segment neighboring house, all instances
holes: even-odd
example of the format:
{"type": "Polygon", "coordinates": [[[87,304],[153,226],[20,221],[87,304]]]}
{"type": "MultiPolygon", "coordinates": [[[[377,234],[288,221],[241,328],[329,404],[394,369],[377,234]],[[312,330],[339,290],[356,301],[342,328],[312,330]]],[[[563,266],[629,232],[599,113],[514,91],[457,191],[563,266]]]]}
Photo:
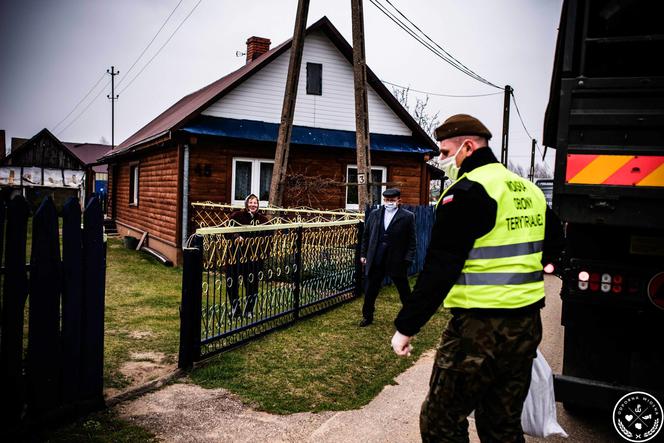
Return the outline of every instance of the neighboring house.
{"type": "Polygon", "coordinates": [[[83,203],[86,197],[97,191],[96,180],[103,180],[99,187],[105,189],[107,170],[106,165],[97,165],[96,160],[110,150],[111,145],[69,143],[58,140],[49,130],[45,128],[30,139],[12,138],[10,153],[5,157],[4,130],[2,134],[0,169],[0,188],[4,197],[9,198],[18,193],[24,195],[29,202],[33,210],[38,206],[46,195],[51,195],[54,199],[57,208],[61,209],[65,201],[72,196],[76,197],[83,203]]]}
{"type": "MultiPolygon", "coordinates": [[[[141,237],[147,231],[149,246],[178,264],[182,243],[187,237],[189,204],[200,200],[240,205],[249,193],[258,194],[262,206],[267,205],[291,46],[291,39],[270,50],[270,39],[252,37],[247,40],[247,63],[236,71],[183,98],[122,143],[101,160],[109,165],[109,215],[116,221],[120,234],[141,237]]],[[[327,18],[323,17],[306,30],[292,134],[288,169],[290,177],[321,184],[312,199],[319,209],[358,209],[357,188],[345,184],[356,182],[355,120],[352,48],[327,18]]],[[[429,172],[425,162],[437,146],[399,103],[373,72],[367,68],[371,160],[373,181],[382,184],[373,190],[373,200],[380,200],[380,194],[387,184],[400,187],[404,204],[427,204],[429,199],[429,172]]],[[[286,186],[283,206],[299,206],[306,203],[286,186]]]]}

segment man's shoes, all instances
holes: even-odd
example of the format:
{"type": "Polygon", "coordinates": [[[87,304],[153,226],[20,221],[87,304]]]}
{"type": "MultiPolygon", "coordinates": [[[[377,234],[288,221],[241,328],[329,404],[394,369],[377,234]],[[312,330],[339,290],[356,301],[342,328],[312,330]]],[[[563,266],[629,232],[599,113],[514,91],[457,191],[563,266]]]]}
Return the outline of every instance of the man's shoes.
{"type": "Polygon", "coordinates": [[[374,320],[370,319],[364,318],[359,322],[359,327],[366,327],[372,324],[374,320]]]}

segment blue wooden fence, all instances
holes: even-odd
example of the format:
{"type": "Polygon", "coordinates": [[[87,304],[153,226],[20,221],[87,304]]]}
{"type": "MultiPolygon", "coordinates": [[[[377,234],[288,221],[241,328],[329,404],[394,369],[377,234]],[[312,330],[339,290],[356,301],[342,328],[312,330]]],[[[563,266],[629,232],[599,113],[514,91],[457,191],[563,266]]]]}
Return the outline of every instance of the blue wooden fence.
{"type": "MultiPolygon", "coordinates": [[[[402,205],[403,208],[415,213],[417,244],[417,249],[415,261],[413,262],[408,270],[408,275],[413,275],[419,273],[423,268],[424,261],[431,237],[432,230],[435,220],[435,206],[428,205],[424,206],[420,206],[402,205]]],[[[378,206],[368,207],[365,213],[365,221],[370,213],[380,207],[378,206]]],[[[390,283],[389,277],[386,277],[384,284],[390,283]]]]}
{"type": "Polygon", "coordinates": [[[32,217],[31,261],[26,266],[26,250],[29,214],[28,204],[22,196],[17,196],[6,205],[0,204],[0,257],[4,249],[4,262],[1,270],[2,284],[0,326],[0,434],[11,434],[38,424],[71,418],[103,406],[103,342],[105,275],[105,246],[103,240],[103,217],[99,200],[95,197],[90,198],[83,214],[83,227],[81,227],[81,210],[77,199],[72,198],[64,205],[62,232],[62,259],[60,255],[60,242],[58,218],[53,200],[47,196],[32,217]],[[28,325],[24,325],[27,310],[28,325]],[[23,335],[27,328],[27,341],[23,335]]]}

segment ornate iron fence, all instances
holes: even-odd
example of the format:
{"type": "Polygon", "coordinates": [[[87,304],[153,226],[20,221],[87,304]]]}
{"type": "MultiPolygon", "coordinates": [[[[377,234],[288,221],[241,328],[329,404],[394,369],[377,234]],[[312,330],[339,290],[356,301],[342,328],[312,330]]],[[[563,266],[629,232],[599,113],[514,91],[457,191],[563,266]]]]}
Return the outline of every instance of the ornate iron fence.
{"type": "MultiPolygon", "coordinates": [[[[269,224],[300,223],[310,223],[355,220],[364,220],[364,212],[357,212],[318,210],[310,208],[274,208],[270,207],[259,209],[269,218],[269,224]]],[[[219,227],[238,226],[227,217],[234,211],[243,208],[239,206],[235,206],[210,202],[195,202],[191,204],[191,215],[190,220],[194,229],[210,227],[219,227]]]]}
{"type": "Polygon", "coordinates": [[[187,367],[206,357],[240,345],[247,341],[353,298],[359,294],[361,276],[358,249],[362,233],[362,222],[357,217],[353,220],[197,229],[197,236],[192,237],[192,247],[184,249],[183,289],[179,367],[187,367]]]}

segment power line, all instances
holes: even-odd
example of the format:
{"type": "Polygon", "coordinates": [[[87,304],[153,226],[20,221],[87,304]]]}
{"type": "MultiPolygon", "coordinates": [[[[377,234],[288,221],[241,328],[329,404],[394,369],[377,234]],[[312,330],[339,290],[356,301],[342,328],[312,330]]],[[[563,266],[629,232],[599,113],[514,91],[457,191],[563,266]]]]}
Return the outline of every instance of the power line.
{"type": "Polygon", "coordinates": [[[377,2],[377,0],[370,0],[370,2],[399,27],[407,33],[422,45],[449,64],[464,73],[476,79],[471,72],[465,70],[439,51],[429,43],[425,41],[414,31],[410,28],[383,5],[377,2]]]}
{"type": "Polygon", "coordinates": [[[103,79],[105,77],[105,73],[102,74],[102,75],[97,81],[83,97],[79,101],[63,119],[59,121],[56,125],[52,127],[52,131],[56,131],[56,128],[62,124],[78,107],[92,92],[98,85],[103,79]]]}
{"type": "MultiPolygon", "coordinates": [[[[534,139],[529,132],[524,122],[517,103],[513,90],[512,89],[511,94],[516,111],[522,126],[524,130],[530,139],[532,140],[534,139]]],[[[535,139],[535,144],[538,151],[542,157],[542,162],[544,165],[546,170],[548,171],[548,166],[544,160],[544,156],[540,148],[539,143],[535,139]]]]}
{"type": "Polygon", "coordinates": [[[474,78],[496,88],[503,89],[492,83],[480,76],[462,63],[431,38],[414,23],[400,11],[397,7],[392,4],[390,0],[385,0],[391,7],[409,23],[416,29],[426,38],[437,47],[468,72],[471,73],[474,78]]]}
{"type": "Polygon", "coordinates": [[[152,44],[163,29],[172,16],[181,4],[183,0],[180,0],[170,13],[166,18],[159,29],[152,38],[148,44],[143,50],[133,63],[130,68],[126,71],[122,78],[119,79],[117,86],[119,86],[129,73],[135,66],[145,53],[152,44]]]}
{"type": "Polygon", "coordinates": [[[105,90],[111,82],[110,78],[107,83],[104,86],[97,94],[80,113],[65,127],[59,131],[58,130],[57,137],[61,134],[67,129],[83,115],[87,110],[105,90]]]}
{"type": "Polygon", "coordinates": [[[390,3],[393,8],[423,35],[428,40],[432,43],[426,41],[405,23],[400,19],[386,7],[377,0],[370,0],[371,3],[398,26],[416,40],[422,45],[447,63],[466,75],[489,86],[499,89],[503,89],[480,76],[476,73],[464,65],[443,48],[426,34],[395,7],[390,3]]]}
{"type": "Polygon", "coordinates": [[[141,69],[119,93],[122,94],[142,73],[150,64],[160,53],[182,26],[198,7],[203,0],[199,0],[196,4],[185,17],[164,43],[157,51],[148,61],[141,69]]]}
{"type": "Polygon", "coordinates": [[[500,92],[481,94],[477,94],[461,95],[453,94],[435,93],[402,86],[385,80],[380,80],[384,83],[398,88],[404,89],[408,89],[410,91],[426,94],[431,96],[435,96],[457,98],[465,98],[482,97],[487,96],[500,95],[504,92],[500,92]]]}

